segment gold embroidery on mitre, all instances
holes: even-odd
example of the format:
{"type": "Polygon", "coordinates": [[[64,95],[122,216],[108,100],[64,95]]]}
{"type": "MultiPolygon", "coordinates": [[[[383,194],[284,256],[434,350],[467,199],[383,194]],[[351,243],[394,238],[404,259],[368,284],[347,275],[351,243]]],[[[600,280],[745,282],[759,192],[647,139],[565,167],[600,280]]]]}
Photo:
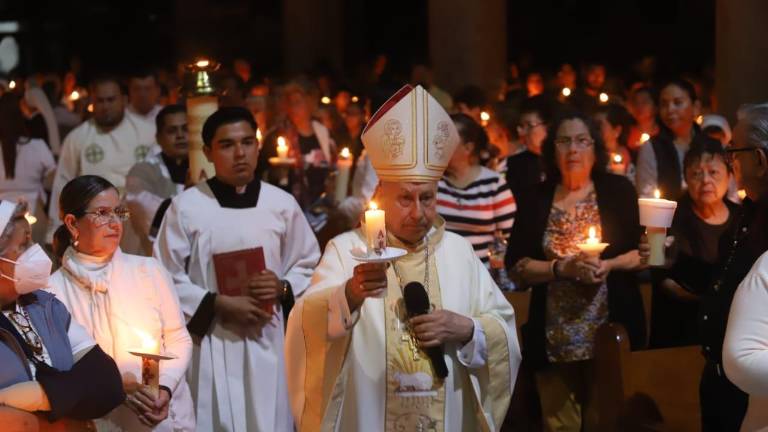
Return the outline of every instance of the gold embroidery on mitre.
{"type": "Polygon", "coordinates": [[[394,160],[402,156],[405,144],[405,140],[402,134],[403,130],[402,123],[396,119],[388,119],[384,125],[385,131],[384,141],[385,147],[385,151],[390,160],[394,160]]]}

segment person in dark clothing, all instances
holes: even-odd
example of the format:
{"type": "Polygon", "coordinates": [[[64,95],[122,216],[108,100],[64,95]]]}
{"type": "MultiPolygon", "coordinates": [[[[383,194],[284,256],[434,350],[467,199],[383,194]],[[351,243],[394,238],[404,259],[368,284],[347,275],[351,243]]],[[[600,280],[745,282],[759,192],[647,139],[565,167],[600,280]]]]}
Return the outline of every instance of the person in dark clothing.
{"type": "Polygon", "coordinates": [[[636,187],[639,195],[643,197],[652,197],[655,189],[659,189],[664,197],[675,201],[682,196],[684,187],[683,181],[682,162],[693,138],[700,132],[700,127],[694,122],[700,111],[700,103],[697,97],[695,89],[691,83],[683,79],[673,79],[662,86],[659,98],[659,116],[661,120],[661,128],[659,133],[653,137],[639,149],[637,163],[636,187]]]}
{"type": "MultiPolygon", "coordinates": [[[[735,213],[731,227],[719,242],[719,259],[712,282],[701,295],[698,319],[699,335],[706,364],[700,381],[700,400],[703,431],[738,431],[746,412],[748,396],[727,379],[722,366],[722,349],[730,308],[734,293],[759,256],[768,249],[768,126],[768,105],[744,107],[740,112],[740,119],[734,130],[733,145],[725,151],[731,163],[739,186],[745,190],[747,196],[742,205],[735,213]]],[[[647,241],[643,240],[641,249],[647,248],[647,241]]]]}
{"type": "Polygon", "coordinates": [[[670,232],[675,243],[671,266],[666,269],[656,269],[652,271],[654,281],[651,314],[650,347],[657,348],[692,345],[699,343],[697,324],[699,298],[713,279],[713,267],[720,258],[718,248],[719,241],[727,232],[733,222],[738,206],[726,198],[731,175],[726,160],[726,156],[720,142],[702,134],[695,137],[684,160],[685,181],[688,185],[688,192],[679,202],[670,232]]]}
{"type": "Polygon", "coordinates": [[[638,348],[645,340],[645,327],[641,299],[634,273],[642,264],[636,249],[641,235],[637,198],[632,185],[625,177],[605,173],[607,158],[601,136],[589,118],[580,114],[566,114],[552,124],[543,148],[543,159],[547,169],[547,181],[536,186],[526,207],[521,206],[511,234],[505,263],[518,286],[532,286],[529,319],[522,332],[524,358],[536,371],[544,421],[549,430],[554,430],[567,418],[579,423],[566,425],[575,428],[596,424],[595,413],[587,390],[590,385],[595,334],[599,326],[607,322],[619,322],[626,328],[633,348],[638,348]],[[595,228],[609,245],[598,258],[582,255],[576,245],[584,242],[590,226],[595,228]]]}

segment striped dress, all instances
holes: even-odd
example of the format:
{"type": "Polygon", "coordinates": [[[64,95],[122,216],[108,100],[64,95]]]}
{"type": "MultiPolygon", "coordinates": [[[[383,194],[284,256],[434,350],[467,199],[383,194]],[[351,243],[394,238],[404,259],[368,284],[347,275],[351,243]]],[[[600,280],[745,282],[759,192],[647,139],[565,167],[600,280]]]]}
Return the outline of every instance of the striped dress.
{"type": "Polygon", "coordinates": [[[488,262],[488,248],[493,243],[495,231],[499,230],[508,235],[513,225],[516,211],[516,203],[503,175],[482,166],[479,177],[464,188],[455,187],[445,177],[438,182],[438,196],[437,207],[438,213],[446,220],[446,229],[464,237],[471,242],[477,255],[487,266],[488,262]]]}

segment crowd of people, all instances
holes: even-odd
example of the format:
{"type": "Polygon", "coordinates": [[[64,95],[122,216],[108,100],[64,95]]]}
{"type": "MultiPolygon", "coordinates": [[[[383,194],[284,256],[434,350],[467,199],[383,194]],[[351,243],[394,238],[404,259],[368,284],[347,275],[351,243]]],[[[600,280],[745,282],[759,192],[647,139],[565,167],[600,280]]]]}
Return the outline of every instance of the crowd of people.
{"type": "Polygon", "coordinates": [[[82,84],[76,75],[35,74],[0,81],[0,337],[0,405],[46,416],[49,421],[94,422],[99,430],[208,430],[255,431],[326,430],[497,430],[502,426],[522,357],[533,373],[545,431],[595,430],[600,415],[590,388],[594,379],[595,335],[609,321],[625,328],[633,350],[700,345],[706,362],[699,390],[703,431],[755,430],[768,425],[765,412],[767,327],[762,312],[768,290],[768,234],[768,105],[746,105],[736,113],[717,113],[707,86],[689,76],[660,80],[650,74],[630,83],[612,79],[603,64],[563,65],[551,76],[533,69],[523,77],[515,65],[495,92],[469,85],[451,94],[437,86],[431,68],[415,64],[410,81],[393,80],[384,57],[377,58],[369,76],[351,85],[324,73],[281,80],[254,77],[246,60],[217,71],[218,109],[202,124],[203,151],[216,176],[196,180],[190,173],[190,118],[183,89],[184,71],[144,70],[128,75],[99,75],[82,84]],[[638,199],[659,196],[677,202],[663,266],[648,266],[650,245],[639,219],[638,199]],[[403,257],[361,263],[349,251],[367,247],[365,211],[373,200],[386,212],[386,244],[406,251],[403,257]],[[145,385],[143,360],[129,352],[151,339],[174,358],[162,361],[157,391],[145,385]],[[514,313],[503,292],[531,290],[529,316],[518,345],[514,313]],[[421,281],[432,312],[411,316],[406,292],[414,281],[421,281]],[[591,233],[609,245],[596,257],[578,249],[591,233]],[[646,323],[640,283],[652,284],[650,323],[646,323]],[[738,118],[733,129],[725,117],[738,118]]]}

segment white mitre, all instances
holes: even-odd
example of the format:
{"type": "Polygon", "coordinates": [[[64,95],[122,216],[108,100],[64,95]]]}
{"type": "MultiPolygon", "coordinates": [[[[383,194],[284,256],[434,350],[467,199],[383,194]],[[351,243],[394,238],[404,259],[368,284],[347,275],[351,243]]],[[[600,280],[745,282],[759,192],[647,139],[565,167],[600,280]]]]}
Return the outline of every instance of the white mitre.
{"type": "Polygon", "coordinates": [[[459,142],[459,135],[449,115],[433,97],[420,86],[413,87],[407,84],[385,102],[373,116],[362,133],[361,138],[375,171],[381,181],[409,182],[427,182],[440,180],[455,149],[459,142]]]}

